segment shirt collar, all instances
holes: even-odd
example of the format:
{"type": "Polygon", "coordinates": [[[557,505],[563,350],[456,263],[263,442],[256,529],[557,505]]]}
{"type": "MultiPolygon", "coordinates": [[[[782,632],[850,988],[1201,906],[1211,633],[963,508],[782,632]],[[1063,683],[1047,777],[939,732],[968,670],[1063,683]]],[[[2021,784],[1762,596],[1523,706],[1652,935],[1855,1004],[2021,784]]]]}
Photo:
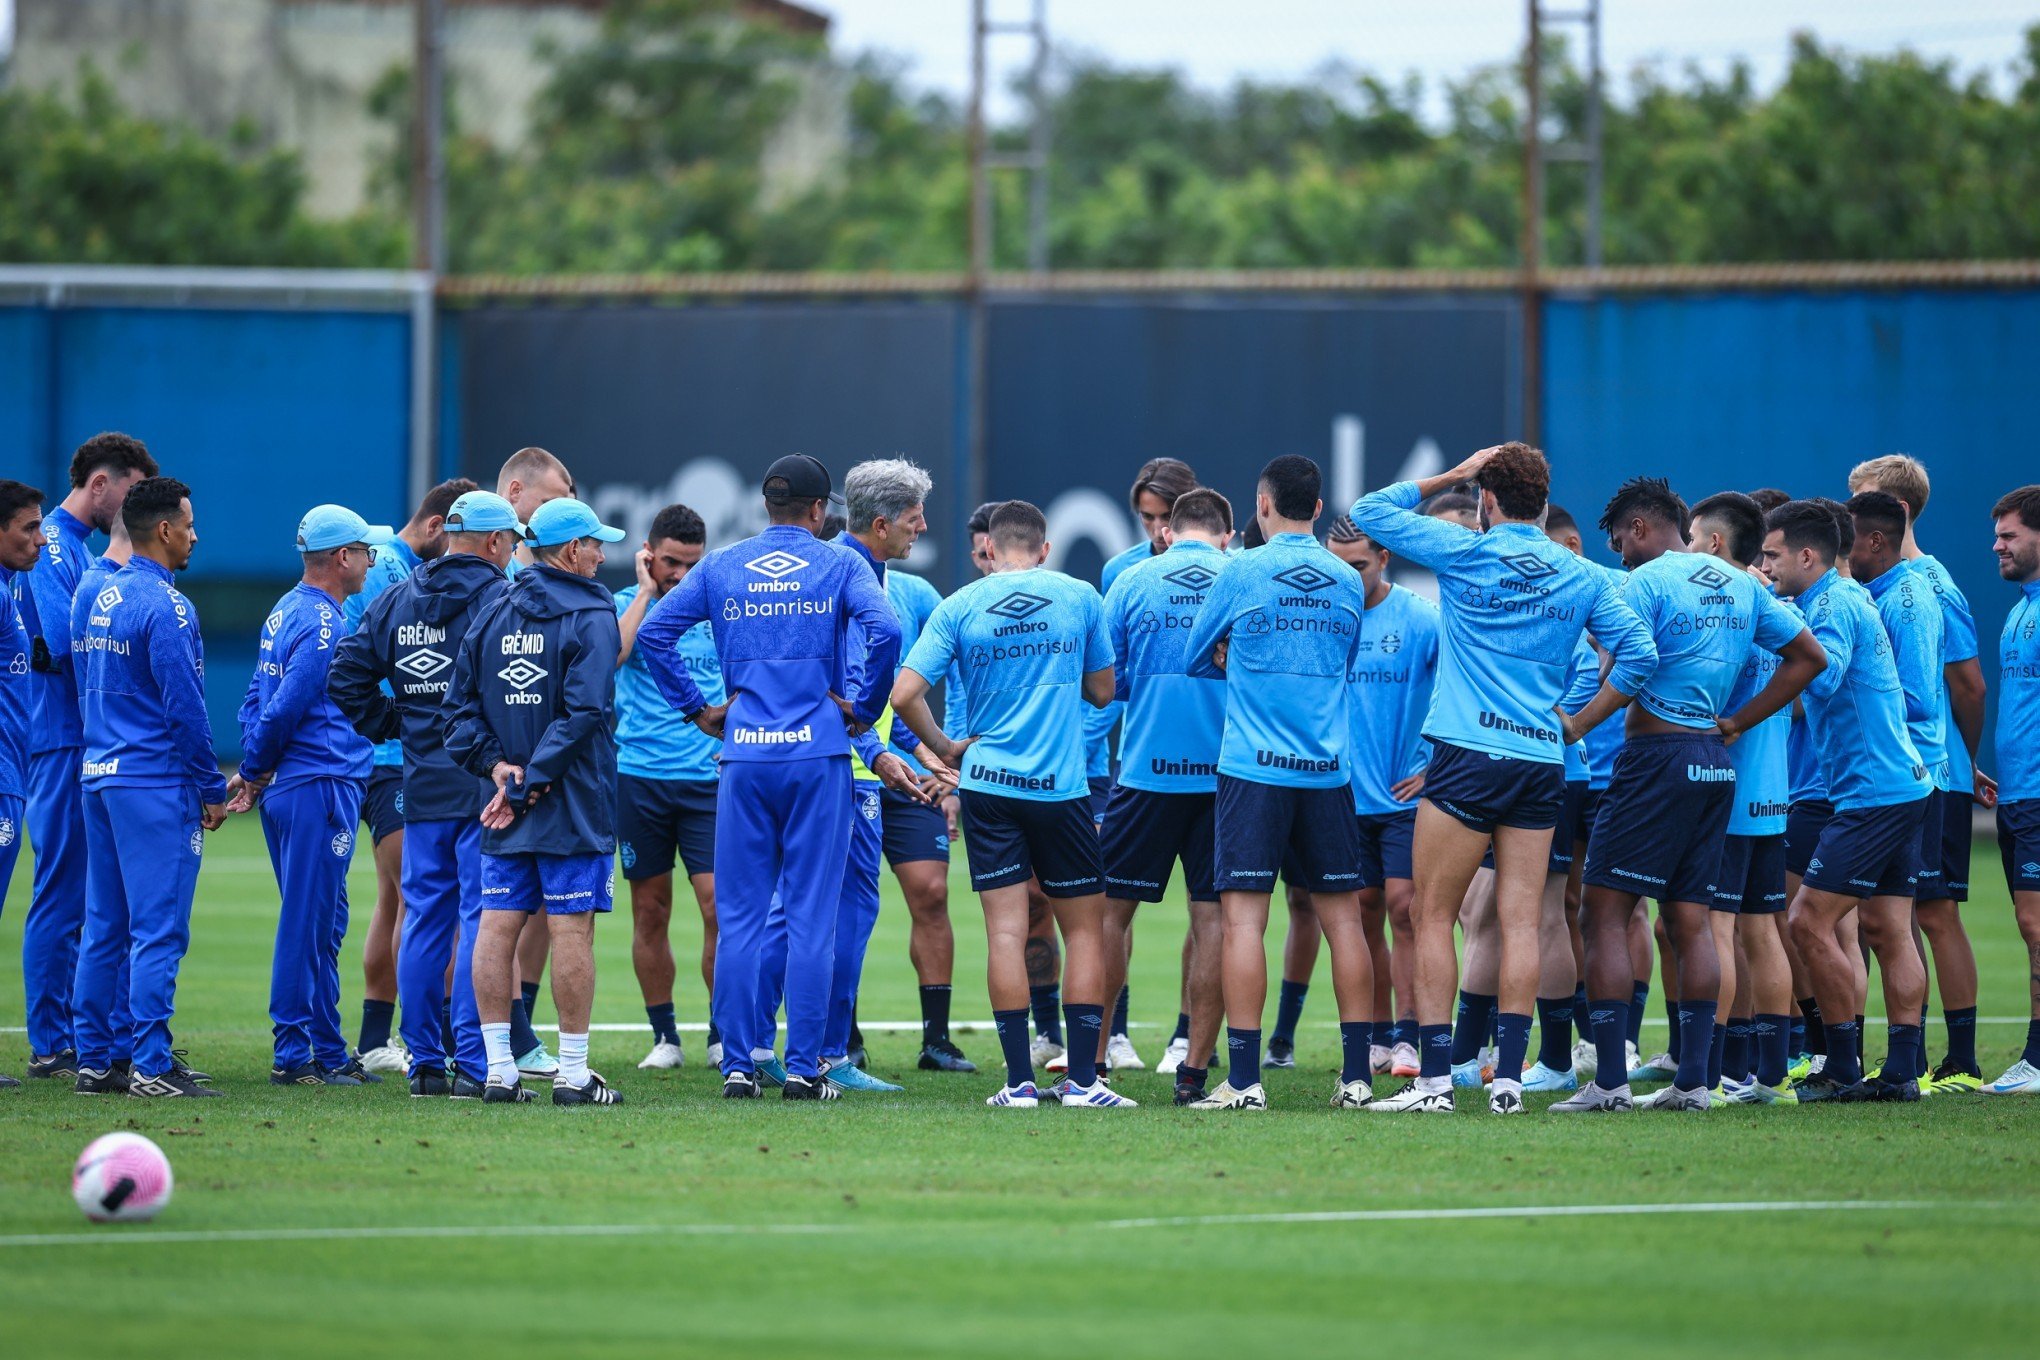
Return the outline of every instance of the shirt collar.
{"type": "Polygon", "coordinates": [[[1839,573],[1832,566],[1796,599],[1802,610],[1810,610],[1814,603],[1840,580],[1839,573]]]}
{"type": "Polygon", "coordinates": [[[407,568],[415,570],[421,563],[421,559],[408,543],[400,537],[394,537],[386,544],[381,546],[380,552],[391,552],[403,560],[407,568]]]}
{"type": "Polygon", "coordinates": [[[1873,598],[1879,598],[1910,571],[1910,565],[1906,560],[1901,559],[1884,572],[1864,584],[1873,598]]]}
{"type": "Polygon", "coordinates": [[[1266,541],[1270,543],[1307,544],[1314,546],[1322,546],[1314,535],[1306,533],[1292,532],[1283,532],[1272,536],[1266,541]]]}
{"type": "Polygon", "coordinates": [[[886,578],[886,564],[880,560],[859,540],[853,535],[846,533],[841,536],[840,541],[854,550],[868,562],[882,584],[886,578]]]}
{"type": "Polygon", "coordinates": [[[47,518],[56,522],[60,528],[67,530],[75,537],[81,540],[89,540],[95,530],[59,504],[52,510],[47,518]]]}
{"type": "Polygon", "coordinates": [[[160,563],[137,552],[130,560],[127,569],[137,570],[146,575],[152,575],[167,583],[174,582],[174,573],[160,563]]]}
{"type": "Polygon", "coordinates": [[[300,581],[295,588],[298,592],[304,593],[331,604],[336,609],[342,608],[341,602],[322,588],[314,586],[307,582],[300,581]]]}
{"type": "Polygon", "coordinates": [[[2040,577],[2025,583],[2022,588],[2026,598],[2040,600],[2040,577]]]}
{"type": "Polygon", "coordinates": [[[1172,543],[1165,553],[1172,553],[1180,551],[1217,553],[1223,551],[1212,545],[1199,540],[1185,538],[1172,543]]]}

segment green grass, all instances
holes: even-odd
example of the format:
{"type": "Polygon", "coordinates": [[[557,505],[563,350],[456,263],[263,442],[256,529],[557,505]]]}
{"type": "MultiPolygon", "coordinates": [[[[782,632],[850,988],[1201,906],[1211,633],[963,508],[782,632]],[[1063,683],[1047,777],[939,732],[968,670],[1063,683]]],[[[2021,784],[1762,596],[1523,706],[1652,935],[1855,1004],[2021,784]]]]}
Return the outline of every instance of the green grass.
{"type": "MultiPolygon", "coordinates": [[[[0,1096],[0,1238],[57,1233],[86,1243],[0,1245],[0,1355],[385,1356],[509,1344],[521,1355],[743,1355],[1340,1354],[1417,1347],[1436,1352],[1861,1355],[1951,1346],[1964,1355],[2031,1354],[2023,1313],[2040,1258],[2040,1101],[1937,1097],[1914,1107],[1784,1108],[1595,1120],[1338,1116],[1325,1109],[1336,1052],[1328,984],[1312,997],[1296,1071],[1269,1074],[1272,1112],[1259,1118],[1187,1116],[1152,1072],[1124,1079],[1141,1111],[993,1113],[979,1103],[996,1081],[912,1072],[913,1035],[874,1033],[874,1070],[907,1083],[907,1095],[818,1106],[724,1105],[693,1033],[683,1073],[639,1074],[644,1032],[596,1034],[595,1057],[631,1103],[607,1112],[409,1102],[398,1083],[357,1091],[282,1091],[266,1085],[268,949],[277,905],[254,822],[240,819],[210,844],[180,996],[178,1035],[230,1099],[181,1107],[78,1097],[44,1083],[0,1096]],[[1112,1228],[1118,1218],[1488,1206],[1884,1199],[1935,1200],[1935,1208],[1623,1217],[1231,1224],[1112,1228]],[[176,1201],[153,1226],[91,1230],[70,1205],[66,1171],[89,1138],[125,1126],[157,1138],[177,1165],[176,1201]],[[500,1225],[487,1237],[142,1243],[150,1232],[500,1225]],[[540,1236],[523,1228],[570,1224],[819,1228],[819,1232],[540,1236]]],[[[2024,960],[1988,846],[1970,918],[1984,972],[1984,1015],[2024,1014],[2024,960]]],[[[1133,979],[1137,1043],[1152,1063],[1174,1018],[1180,908],[1145,915],[1133,979]]],[[[916,1017],[904,913],[890,879],[861,1009],[872,1020],[916,1017]]],[[[982,929],[959,875],[956,895],[959,1041],[990,1072],[997,1048],[983,1021],[982,929]]],[[[599,928],[598,1022],[640,1020],[622,916],[599,928]]],[[[0,924],[0,1024],[19,1026],[18,938],[27,892],[25,855],[0,924]]],[[[1980,1031],[1987,1075],[2011,1060],[2023,1030],[1988,1024],[1980,1031]]],[[[683,963],[682,1020],[702,1018],[700,986],[683,963]]],[[[0,1066],[19,1072],[25,1041],[0,1033],[0,1066]]],[[[350,1013],[359,1001],[358,937],[343,974],[350,1013]]],[[[675,945],[685,960],[699,928],[679,924],[675,945]]]]}

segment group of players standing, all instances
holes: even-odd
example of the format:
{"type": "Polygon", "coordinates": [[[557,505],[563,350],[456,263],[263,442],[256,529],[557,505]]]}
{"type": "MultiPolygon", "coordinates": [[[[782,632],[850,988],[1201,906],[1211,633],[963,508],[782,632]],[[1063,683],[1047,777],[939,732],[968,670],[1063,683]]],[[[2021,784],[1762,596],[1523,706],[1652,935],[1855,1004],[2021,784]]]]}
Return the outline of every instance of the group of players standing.
{"type": "Polygon", "coordinates": [[[926,1070],[975,1071],[949,1037],[948,843],[961,830],[987,922],[990,998],[1006,1071],[993,1107],[1038,1105],[1035,1065],[1068,1072],[1047,1094],[1067,1107],[1131,1107],[1109,1072],[1140,1063],[1125,1035],[1126,977],[1137,905],[1161,901],[1179,862],[1190,902],[1179,1021],[1164,1061],[1180,1106],[1265,1109],[1261,1064],[1287,1066],[1319,938],[1329,952],[1342,1041],[1335,1108],[1447,1112],[1456,1087],[1486,1087],[1491,1111],[1521,1113],[1525,1091],[1569,1092],[1553,1112],[1916,1098],[1924,1091],[2040,1092],[2040,993],[2022,1060],[1985,1088],[1974,1048],[1976,966],[1962,927],[1972,798],[1993,805],[2022,933],[2040,959],[2040,641],[2040,486],[2010,492],[1993,510],[2000,573],[2025,591],[2003,634],[1997,785],[1975,767],[1985,691],[1967,602],[1912,532],[1929,487],[1916,460],[1881,457],[1854,470],[1849,503],[1721,492],[1689,507],[1661,480],[1626,482],[1600,519],[1626,573],[1591,564],[1539,452],[1515,443],[1481,451],[1447,474],[1365,495],[1319,539],[1319,469],[1297,456],[1264,467],[1249,521],[1175,459],[1143,466],[1130,497],[1149,537],[1106,564],[1101,591],[1049,568],[1044,516],[1025,501],[982,506],[969,523],[979,579],[945,599],[898,563],[925,529],[928,475],[900,458],[853,467],[835,526],[828,470],[797,454],[767,472],[764,533],[710,553],[698,514],[668,506],[635,556],[637,585],[614,596],[593,581],[622,531],[602,525],[550,453],[515,454],[491,494],[462,481],[438,486],[400,532],[320,505],[298,527],[306,575],[269,616],[241,717],[243,762],[231,781],[212,763],[197,615],[170,582],[197,543],[188,492],[123,435],[82,446],[65,503],[43,522],[40,492],[0,481],[0,559],[20,608],[0,621],[0,829],[29,822],[38,868],[24,945],[33,1075],[152,1097],[214,1095],[168,1034],[204,832],[259,803],[282,898],[271,997],[279,1085],[357,1085],[403,1069],[413,1095],[525,1102],[524,1076],[551,1077],[554,1103],[610,1105],[619,1094],[587,1065],[594,917],[610,909],[615,855],[631,888],[634,962],[655,1041],[644,1068],[681,1064],[669,929],[676,861],[702,909],[711,1058],[733,1099],[776,1083],[791,1100],[897,1088],[865,1072],[854,1003],[889,859],[910,903],[926,1070]],[[340,1034],[339,965],[356,820],[374,833],[379,882],[359,1052],[340,1034]],[[1636,1047],[1652,969],[1646,901],[1657,900],[1671,1045],[1647,1064],[1636,1047]],[[1290,936],[1275,1030],[1264,1049],[1265,933],[1277,878],[1289,886],[1290,936]],[[1881,973],[1890,1042],[1880,1069],[1863,1073],[1866,957],[1881,973]],[[1929,1072],[1923,1029],[1930,952],[1948,1025],[1948,1056],[1929,1072]],[[528,1019],[550,953],[561,1040],[555,1060],[528,1019]],[[1437,603],[1387,579],[1396,558],[1434,574],[1437,603]],[[1227,1075],[1208,1089],[1223,1026],[1227,1075]],[[1634,1102],[1630,1080],[1670,1079],[1634,1102]],[[1379,1076],[1414,1078],[1377,1100],[1379,1076]]]}

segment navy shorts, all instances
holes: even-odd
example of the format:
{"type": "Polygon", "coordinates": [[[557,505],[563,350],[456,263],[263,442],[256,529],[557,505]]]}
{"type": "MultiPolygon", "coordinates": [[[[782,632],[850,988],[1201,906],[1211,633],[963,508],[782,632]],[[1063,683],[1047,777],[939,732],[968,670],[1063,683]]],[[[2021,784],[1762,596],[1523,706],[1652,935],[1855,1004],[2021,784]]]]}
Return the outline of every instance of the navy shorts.
{"type": "Polygon", "coordinates": [[[1605,786],[1595,789],[1590,783],[1582,793],[1577,810],[1577,819],[1571,829],[1571,835],[1576,847],[1587,847],[1591,842],[1593,826],[1601,802],[1605,794],[1605,786]]]}
{"type": "Polygon", "coordinates": [[[483,852],[481,856],[481,908],[487,910],[535,913],[542,907],[547,915],[571,915],[612,911],[615,882],[609,853],[562,855],[528,854],[499,855],[483,852]]]}
{"type": "Polygon", "coordinates": [[[1221,774],[1216,799],[1216,878],[1219,891],[1272,892],[1278,875],[1309,893],[1343,893],[1379,885],[1380,865],[1368,865],[1350,786],[1303,788],[1265,784],[1221,774]]]}
{"type": "Polygon", "coordinates": [[[1116,781],[1111,777],[1087,777],[1090,814],[1095,827],[1101,828],[1113,793],[1116,787],[1116,781]]]}
{"type": "Polygon", "coordinates": [[[1724,842],[1714,887],[1713,909],[1743,915],[1763,915],[1783,912],[1787,905],[1784,838],[1782,834],[1769,836],[1729,835],[1724,842]]]}
{"type": "Polygon", "coordinates": [[[961,791],[961,820],[974,890],[982,892],[1038,879],[1046,897],[1073,898],[1102,893],[1105,889],[1100,841],[1091,817],[1089,797],[1051,801],[1021,799],[973,790],[961,791]]]}
{"type": "Polygon", "coordinates": [[[1583,808],[1591,797],[1597,800],[1598,796],[1592,794],[1585,780],[1565,782],[1559,818],[1555,830],[1548,863],[1548,874],[1569,874],[1574,864],[1576,844],[1585,838],[1577,835],[1583,808]]]}
{"type": "Polygon", "coordinates": [[[1630,736],[1616,757],[1611,781],[1601,802],[1582,877],[1583,885],[1616,889],[1663,901],[1710,904],[1735,794],[1735,774],[1724,743],[1716,732],[1630,736]]]}
{"type": "Polygon", "coordinates": [[[1118,899],[1150,903],[1162,901],[1177,862],[1182,863],[1188,898],[1194,901],[1216,901],[1214,812],[1215,793],[1172,793],[1119,787],[1115,788],[1106,809],[1101,842],[1108,894],[1118,899]]]}
{"type": "Polygon", "coordinates": [[[1918,900],[1934,900],[1942,897],[1940,847],[1945,811],[1946,792],[1932,787],[1926,797],[1927,806],[1921,823],[1915,895],[1918,900]]]}
{"type": "Polygon", "coordinates": [[[716,780],[660,780],[619,773],[617,801],[618,854],[626,881],[637,882],[672,873],[677,858],[689,876],[714,873],[717,794],[716,780]]]}
{"type": "Polygon", "coordinates": [[[403,775],[401,766],[376,766],[367,780],[362,803],[361,822],[370,828],[372,844],[378,845],[388,836],[403,830],[403,775]]]}
{"type": "Polygon", "coordinates": [[[911,862],[930,861],[946,863],[950,860],[950,841],[947,818],[939,808],[927,805],[891,788],[883,788],[881,794],[883,851],[886,862],[893,866],[911,862]]]}
{"type": "Polygon", "coordinates": [[[1820,835],[1803,879],[1804,886],[1848,897],[1913,897],[1918,882],[1920,833],[1930,799],[1923,797],[1906,803],[1836,812],[1820,835]]]}
{"type": "Polygon", "coordinates": [[[2040,798],[1998,804],[1996,811],[1999,847],[2007,886],[2013,892],[2040,892],[2040,798]]]}
{"type": "Polygon", "coordinates": [[[1363,856],[1363,873],[1369,865],[1376,866],[1376,871],[1369,879],[1370,885],[1391,879],[1408,880],[1413,879],[1412,852],[1416,812],[1413,807],[1406,811],[1386,814],[1361,815],[1357,818],[1363,856]]]}
{"type": "Polygon", "coordinates": [[[1785,836],[1787,873],[1803,877],[1814,854],[1814,848],[1828,823],[1835,815],[1832,803],[1826,800],[1800,800],[1789,806],[1785,836]]]}
{"type": "Polygon", "coordinates": [[[1930,813],[1938,822],[1929,821],[1922,834],[1922,875],[1918,897],[1924,900],[1950,900],[1966,903],[1969,892],[1969,875],[1973,836],[1974,796],[1964,791],[1937,792],[1938,814],[1930,813]]]}
{"type": "Polygon", "coordinates": [[[1565,784],[1563,764],[1492,755],[1432,739],[1433,753],[1427,769],[1423,797],[1477,832],[1490,835],[1498,826],[1530,830],[1556,828],[1564,802],[1565,784]]]}

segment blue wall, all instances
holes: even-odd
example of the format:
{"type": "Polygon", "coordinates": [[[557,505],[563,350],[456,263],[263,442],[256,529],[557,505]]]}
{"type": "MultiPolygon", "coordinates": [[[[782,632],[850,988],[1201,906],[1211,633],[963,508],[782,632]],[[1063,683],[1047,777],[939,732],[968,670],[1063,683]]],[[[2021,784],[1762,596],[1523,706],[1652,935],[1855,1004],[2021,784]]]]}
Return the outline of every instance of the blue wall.
{"type": "Polygon", "coordinates": [[[1933,477],[1933,494],[1916,531],[1923,547],[1946,564],[1977,614],[1987,681],[1995,685],[1994,647],[2015,593],[1996,576],[1989,509],[2004,490],[2040,479],[2033,441],[2040,410],[2040,291],[1934,291],[1877,293],[1773,293],[1554,300],[1546,310],[1546,446],[1554,461],[1556,492],[1588,524],[1623,478],[1641,473],[1666,475],[1689,501],[1724,487],[1777,486],[1795,495],[1846,496],[1846,472],[1862,459],[1898,451],[1922,458],[1933,477]]]}
{"type": "MultiPolygon", "coordinates": [[[[1725,486],[1841,495],[1847,469],[1862,458],[1901,449],[1927,460],[1936,485],[1920,534],[1971,597],[1988,650],[2011,600],[1990,558],[1989,505],[2008,486],[2040,478],[2029,434],[2040,425],[2040,290],[1925,290],[1852,293],[1773,292],[1551,299],[1545,312],[1545,444],[1554,459],[1556,497],[1589,524],[1624,476],[1663,473],[1691,499],[1725,486]]],[[[1140,460],[1181,455],[1237,500],[1266,456],[1302,451],[1338,473],[1334,427],[1344,424],[1364,452],[1343,465],[1367,487],[1515,431],[1520,318],[1512,297],[1129,296],[1002,298],[989,309],[988,492],[1060,503],[1071,568],[1090,569],[1111,541],[1132,541],[1123,488],[1140,460]]],[[[463,469],[487,482],[510,450],[533,441],[560,451],[606,511],[635,526],[676,495],[713,512],[724,535],[745,529],[757,473],[777,453],[804,447],[833,463],[903,451],[937,474],[935,529],[913,565],[947,585],[964,560],[954,541],[965,495],[969,397],[965,312],[953,298],[659,307],[485,307],[442,315],[439,472],[463,469]]],[[[269,593],[296,575],[290,532],[306,505],[339,498],[376,520],[406,516],[409,394],[408,319],[401,313],[0,307],[0,472],[62,494],[70,449],[98,429],[128,429],[195,488],[202,541],[188,581],[206,607],[216,721],[226,735],[269,593]]]]}

